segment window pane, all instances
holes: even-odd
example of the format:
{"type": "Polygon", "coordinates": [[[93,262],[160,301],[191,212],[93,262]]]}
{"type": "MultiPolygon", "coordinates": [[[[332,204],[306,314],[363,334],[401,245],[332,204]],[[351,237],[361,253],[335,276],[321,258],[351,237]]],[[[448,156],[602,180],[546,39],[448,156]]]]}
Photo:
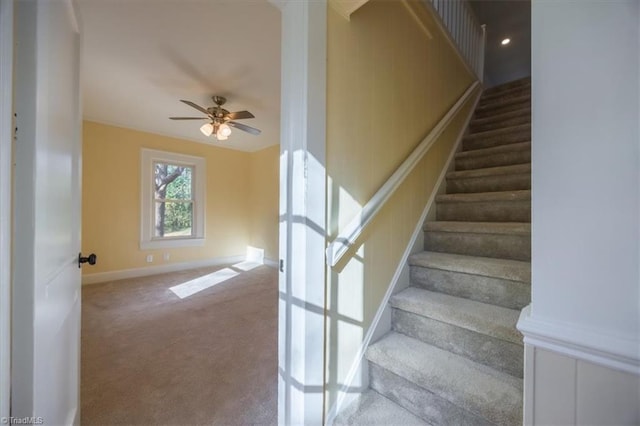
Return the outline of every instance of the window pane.
{"type": "Polygon", "coordinates": [[[193,223],[193,202],[168,202],[156,202],[155,215],[155,237],[187,237],[193,235],[192,227],[193,223]]]}
{"type": "Polygon", "coordinates": [[[155,199],[177,199],[192,200],[192,178],[193,168],[188,166],[182,166],[165,163],[155,163],[154,168],[155,174],[154,178],[155,182],[155,199]]]}

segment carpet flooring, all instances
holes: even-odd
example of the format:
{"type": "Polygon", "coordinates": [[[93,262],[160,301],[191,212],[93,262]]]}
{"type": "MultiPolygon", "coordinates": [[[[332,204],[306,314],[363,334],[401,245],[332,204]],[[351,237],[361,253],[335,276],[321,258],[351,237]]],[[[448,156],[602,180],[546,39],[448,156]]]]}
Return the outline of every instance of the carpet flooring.
{"type": "Polygon", "coordinates": [[[82,292],[81,421],[82,425],[196,425],[271,425],[277,423],[277,269],[261,266],[249,271],[242,271],[235,277],[182,299],[171,291],[170,287],[210,274],[223,267],[207,268],[84,286],[82,292]]]}

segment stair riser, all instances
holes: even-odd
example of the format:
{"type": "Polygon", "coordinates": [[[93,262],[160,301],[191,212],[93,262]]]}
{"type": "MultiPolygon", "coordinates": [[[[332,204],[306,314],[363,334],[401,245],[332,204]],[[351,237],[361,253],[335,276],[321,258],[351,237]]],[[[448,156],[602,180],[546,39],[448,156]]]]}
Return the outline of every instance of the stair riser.
{"type": "Polygon", "coordinates": [[[500,114],[512,111],[531,107],[531,103],[530,98],[514,98],[494,102],[483,107],[479,107],[474,114],[474,118],[480,119],[487,118],[500,114]]]}
{"type": "Polygon", "coordinates": [[[427,231],[425,234],[425,250],[430,251],[476,256],[517,260],[530,261],[531,257],[531,242],[530,235],[496,234],[488,234],[427,231]]]}
{"type": "Polygon", "coordinates": [[[531,173],[526,173],[522,174],[511,174],[487,176],[467,178],[447,178],[447,193],[451,194],[456,193],[466,193],[491,192],[517,190],[526,190],[531,189],[531,173]]]}
{"type": "Polygon", "coordinates": [[[496,135],[468,136],[463,141],[463,151],[487,148],[521,142],[527,142],[531,140],[531,134],[530,129],[524,129],[520,130],[515,130],[511,132],[496,135]]]}
{"type": "Polygon", "coordinates": [[[531,201],[488,201],[486,202],[438,202],[436,214],[437,220],[444,221],[461,221],[484,222],[531,222],[531,201]]]}
{"type": "Polygon", "coordinates": [[[473,331],[416,314],[392,308],[392,327],[396,331],[451,352],[468,358],[477,362],[519,378],[523,378],[523,346],[473,331]]]}
{"type": "Polygon", "coordinates": [[[506,92],[511,90],[515,88],[526,87],[531,87],[531,77],[528,78],[524,78],[489,88],[484,91],[484,95],[493,95],[506,92]]]}
{"type": "Polygon", "coordinates": [[[530,124],[531,120],[531,115],[525,116],[520,116],[509,118],[492,121],[482,121],[472,122],[470,126],[470,132],[478,132],[491,130],[513,126],[525,124],[530,124]]]}
{"type": "Polygon", "coordinates": [[[477,125],[487,123],[492,123],[519,117],[531,117],[531,108],[527,107],[522,109],[516,109],[497,115],[493,115],[489,117],[481,118],[474,116],[471,122],[472,125],[477,125]]]}
{"type": "Polygon", "coordinates": [[[531,92],[531,87],[529,85],[518,88],[515,88],[510,90],[495,94],[486,94],[482,96],[478,106],[482,107],[501,102],[515,98],[518,98],[526,96],[530,96],[531,92]]]}
{"type": "Polygon", "coordinates": [[[531,163],[531,152],[529,148],[528,150],[500,153],[498,153],[485,156],[473,157],[460,157],[455,160],[455,170],[471,170],[483,168],[521,164],[531,163]]]}
{"type": "Polygon", "coordinates": [[[491,425],[488,421],[465,410],[411,382],[373,363],[369,363],[370,386],[379,393],[431,424],[439,426],[453,425],[486,426],[491,425]]]}
{"type": "Polygon", "coordinates": [[[530,284],[525,282],[469,274],[458,272],[412,266],[410,270],[411,284],[432,291],[436,291],[455,296],[492,304],[512,309],[521,309],[530,303],[530,284]]]}

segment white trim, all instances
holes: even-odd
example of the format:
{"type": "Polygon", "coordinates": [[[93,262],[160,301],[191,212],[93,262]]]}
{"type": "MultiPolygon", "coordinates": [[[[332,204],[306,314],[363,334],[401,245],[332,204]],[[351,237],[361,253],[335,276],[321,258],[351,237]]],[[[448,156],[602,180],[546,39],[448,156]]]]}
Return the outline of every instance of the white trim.
{"type": "Polygon", "coordinates": [[[0,364],[0,418],[10,417],[11,341],[11,225],[13,207],[11,203],[12,181],[13,110],[13,42],[14,4],[13,0],[1,0],[0,5],[0,152],[0,364]]]}
{"type": "Polygon", "coordinates": [[[357,240],[365,229],[372,221],[387,201],[428,151],[447,126],[462,107],[478,85],[478,81],[474,81],[445,115],[396,170],[363,207],[360,213],[346,226],[326,249],[327,264],[332,267],[336,265],[349,249],[357,240]]]}
{"type": "MultiPolygon", "coordinates": [[[[636,150],[637,156],[636,161],[637,161],[636,165],[640,164],[640,138],[638,138],[638,149],[636,150]]],[[[637,198],[638,202],[637,211],[640,211],[640,185],[637,186],[638,190],[637,198]]],[[[638,250],[638,257],[637,261],[638,277],[640,277],[640,250],[638,250]]],[[[639,103],[640,101],[640,72],[638,74],[638,90],[637,97],[639,103]]],[[[638,135],[640,135],[640,108],[638,108],[637,127],[638,125],[638,135]]],[[[640,182],[640,167],[637,167],[637,172],[636,174],[637,182],[640,182]]],[[[640,6],[637,9],[637,16],[638,22],[640,25],[640,6]]],[[[637,228],[637,241],[640,241],[640,225],[637,228]]],[[[638,32],[638,46],[640,49],[640,29],[638,32]]],[[[638,61],[637,65],[639,71],[640,69],[640,55],[638,55],[638,61]]],[[[534,87],[532,80],[532,87],[534,87]]]]}
{"type": "Polygon", "coordinates": [[[327,0],[292,1],[279,3],[282,13],[281,78],[281,114],[279,232],[279,257],[283,262],[283,271],[279,274],[278,366],[278,423],[285,425],[319,425],[324,423],[325,320],[324,316],[326,276],[324,252],[326,245],[326,84],[327,0]]]}
{"type": "Polygon", "coordinates": [[[147,276],[205,267],[233,264],[244,261],[246,257],[245,255],[237,255],[235,256],[221,257],[215,258],[153,266],[147,267],[127,269],[82,275],[82,285],[96,284],[99,283],[147,276]]]}
{"type": "Polygon", "coordinates": [[[140,222],[140,240],[139,245],[141,250],[153,249],[200,246],[204,245],[205,229],[206,193],[205,184],[207,176],[206,171],[206,161],[203,157],[199,157],[172,152],[142,148],[140,158],[141,199],[140,222]],[[186,165],[193,168],[192,179],[194,183],[193,188],[193,236],[185,238],[154,238],[153,191],[152,187],[153,175],[153,165],[156,161],[165,163],[186,165]]]}
{"type": "Polygon", "coordinates": [[[264,265],[277,269],[278,269],[278,260],[271,259],[269,258],[265,258],[264,261],[264,265]]]}
{"type": "Polygon", "coordinates": [[[531,304],[522,310],[517,326],[518,330],[524,335],[524,343],[533,346],[549,350],[577,359],[583,360],[626,372],[640,375],[640,342],[637,336],[619,336],[569,323],[535,317],[531,313],[531,304]]]}
{"type": "Polygon", "coordinates": [[[435,184],[432,192],[419,219],[387,290],[383,297],[365,337],[359,347],[354,360],[342,386],[340,387],[336,401],[327,414],[327,425],[332,425],[337,416],[348,402],[347,397],[347,390],[353,387],[353,382],[361,370],[366,351],[374,336],[385,334],[385,330],[379,330],[378,326],[388,307],[389,300],[402,276],[408,277],[408,258],[413,254],[423,250],[422,246],[418,248],[416,243],[424,231],[424,223],[434,205],[435,198],[439,193],[438,189],[443,185],[448,171],[462,142],[463,137],[473,116],[482,92],[479,92],[467,117],[457,136],[453,147],[435,184]]]}
{"type": "Polygon", "coordinates": [[[484,83],[484,74],[486,50],[486,37],[487,39],[486,30],[486,24],[482,24],[481,27],[482,31],[481,44],[479,60],[480,62],[478,72],[479,73],[478,77],[480,81],[484,83]]]}
{"type": "Polygon", "coordinates": [[[523,425],[533,425],[533,413],[534,403],[533,399],[535,388],[535,379],[534,375],[535,369],[535,347],[526,343],[524,346],[524,367],[523,390],[523,425]]]}
{"type": "Polygon", "coordinates": [[[350,20],[350,15],[369,1],[370,0],[329,0],[329,5],[341,16],[347,20],[350,20]]]}

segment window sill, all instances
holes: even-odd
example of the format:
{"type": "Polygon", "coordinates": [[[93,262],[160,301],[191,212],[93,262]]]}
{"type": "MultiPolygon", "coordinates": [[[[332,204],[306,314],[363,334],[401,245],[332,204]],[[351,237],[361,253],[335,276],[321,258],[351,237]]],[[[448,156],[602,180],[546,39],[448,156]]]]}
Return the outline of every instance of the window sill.
{"type": "Polygon", "coordinates": [[[175,239],[158,240],[144,241],[140,241],[140,249],[143,250],[153,249],[186,247],[203,246],[205,241],[205,238],[177,238],[175,239]]]}

